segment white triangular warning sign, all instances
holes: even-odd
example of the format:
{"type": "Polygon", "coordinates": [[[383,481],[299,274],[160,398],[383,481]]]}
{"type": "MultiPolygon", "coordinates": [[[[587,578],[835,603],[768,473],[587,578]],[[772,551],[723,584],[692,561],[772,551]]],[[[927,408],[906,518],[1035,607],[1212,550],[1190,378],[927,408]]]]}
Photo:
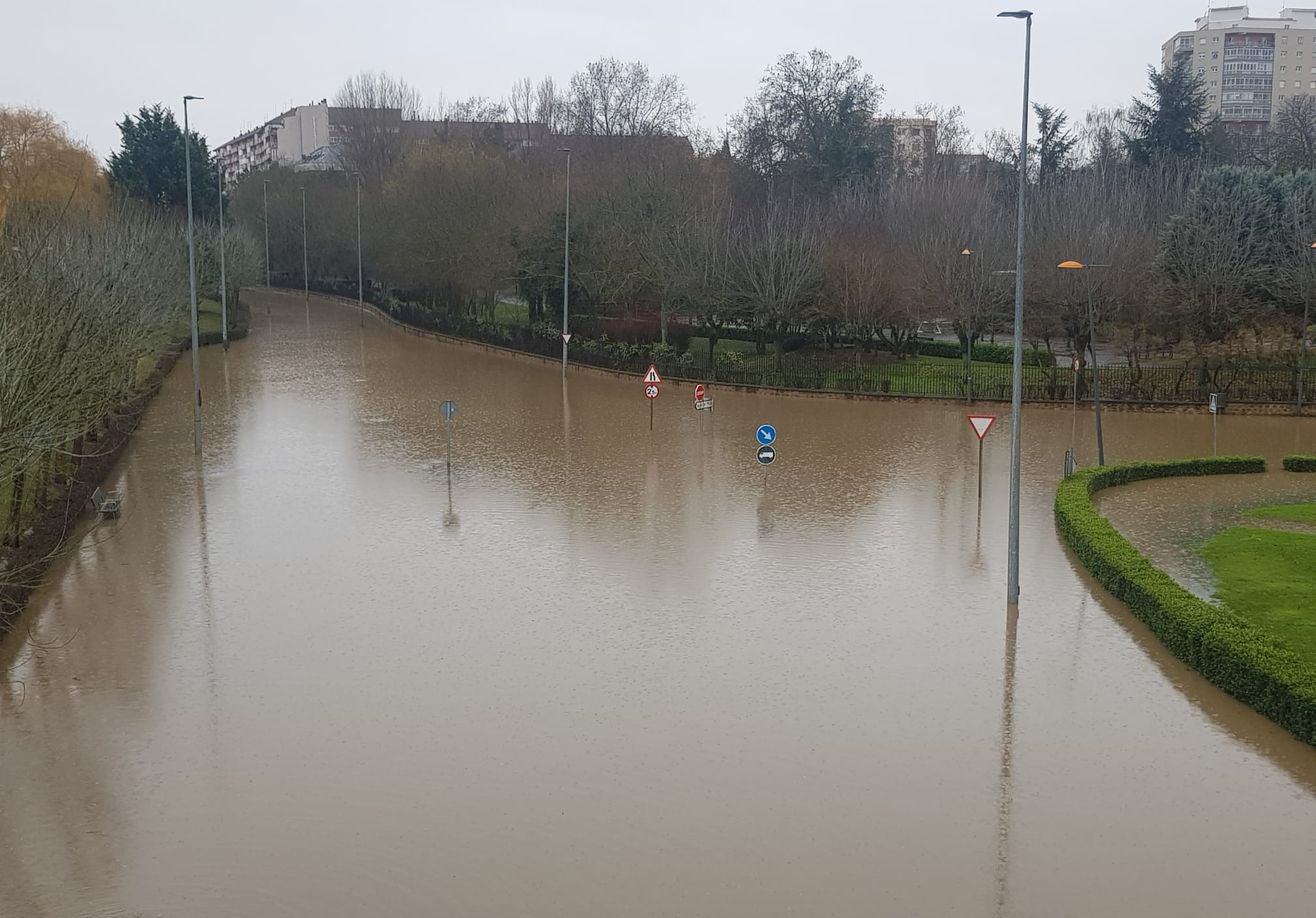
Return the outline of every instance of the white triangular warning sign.
{"type": "Polygon", "coordinates": [[[564,343],[569,343],[572,337],[572,333],[567,333],[565,332],[560,335],[564,343]]]}
{"type": "Polygon", "coordinates": [[[662,381],[656,368],[656,366],[651,364],[648,368],[644,377],[644,383],[649,384],[661,384],[662,381]]]}
{"type": "Polygon", "coordinates": [[[979,439],[982,440],[996,419],[996,416],[974,416],[970,415],[968,419],[973,427],[979,439]]]}

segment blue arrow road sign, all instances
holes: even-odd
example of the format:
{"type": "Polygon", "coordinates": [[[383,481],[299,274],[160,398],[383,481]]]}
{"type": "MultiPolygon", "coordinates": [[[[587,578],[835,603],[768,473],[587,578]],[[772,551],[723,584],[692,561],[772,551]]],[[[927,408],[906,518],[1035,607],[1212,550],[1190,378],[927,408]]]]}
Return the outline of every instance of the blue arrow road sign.
{"type": "Polygon", "coordinates": [[[758,442],[763,445],[770,445],[776,441],[777,433],[773,426],[764,424],[757,429],[756,435],[758,442]]]}

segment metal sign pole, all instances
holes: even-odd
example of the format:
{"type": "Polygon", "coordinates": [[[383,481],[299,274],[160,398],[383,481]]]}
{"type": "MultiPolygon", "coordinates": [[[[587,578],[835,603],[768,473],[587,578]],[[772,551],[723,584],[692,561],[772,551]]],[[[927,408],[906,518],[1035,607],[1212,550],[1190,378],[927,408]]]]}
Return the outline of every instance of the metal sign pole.
{"type": "Polygon", "coordinates": [[[978,501],[979,507],[981,507],[983,491],[983,439],[979,437],[978,472],[978,501]]]}
{"type": "Polygon", "coordinates": [[[653,429],[653,423],[654,409],[653,405],[654,401],[653,399],[649,399],[649,430],[652,431],[653,429]]]}

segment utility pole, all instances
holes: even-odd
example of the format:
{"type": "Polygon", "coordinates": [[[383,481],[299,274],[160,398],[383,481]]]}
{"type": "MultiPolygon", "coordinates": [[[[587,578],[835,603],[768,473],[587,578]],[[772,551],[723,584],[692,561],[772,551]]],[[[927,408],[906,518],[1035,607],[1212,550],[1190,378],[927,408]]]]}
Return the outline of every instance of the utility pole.
{"type": "Polygon", "coordinates": [[[566,152],[566,198],[564,236],[564,276],[562,326],[562,368],[564,375],[567,365],[568,354],[569,316],[569,252],[570,230],[570,202],[571,150],[563,147],[560,152],[566,152]]]}
{"type": "Polygon", "coordinates": [[[363,276],[362,259],[361,209],[361,174],[356,172],[357,220],[358,266],[358,300],[361,328],[364,324],[363,276]]]}
{"type": "Polygon", "coordinates": [[[304,276],[304,298],[309,309],[309,275],[307,247],[306,199],[305,187],[300,187],[303,223],[303,254],[304,276]]]}
{"type": "Polygon", "coordinates": [[[1019,577],[1020,529],[1023,333],[1025,282],[1026,197],[1028,173],[1028,141],[1032,11],[1020,10],[999,13],[1000,17],[1026,20],[1026,34],[1024,62],[1022,121],[1019,162],[1017,213],[1017,251],[1012,388],[1012,419],[1007,594],[1008,605],[1017,605],[1020,589],[1019,577]]]}
{"type": "Polygon", "coordinates": [[[262,180],[263,211],[264,221],[265,249],[265,264],[267,276],[267,288],[271,288],[271,274],[269,252],[268,198],[268,180],[262,180]]]}
{"type": "Polygon", "coordinates": [[[222,163],[217,167],[218,177],[219,209],[219,238],[220,262],[222,347],[226,352],[229,347],[229,339],[227,313],[227,293],[225,259],[225,239],[223,201],[224,191],[222,163]]]}
{"type": "Polygon", "coordinates": [[[194,411],[194,452],[199,455],[201,451],[201,399],[199,355],[198,311],[194,249],[192,184],[190,166],[190,129],[188,111],[188,102],[203,99],[199,96],[185,95],[183,99],[184,117],[184,144],[187,199],[187,231],[190,293],[192,370],[194,389],[193,407],[194,411]]]}

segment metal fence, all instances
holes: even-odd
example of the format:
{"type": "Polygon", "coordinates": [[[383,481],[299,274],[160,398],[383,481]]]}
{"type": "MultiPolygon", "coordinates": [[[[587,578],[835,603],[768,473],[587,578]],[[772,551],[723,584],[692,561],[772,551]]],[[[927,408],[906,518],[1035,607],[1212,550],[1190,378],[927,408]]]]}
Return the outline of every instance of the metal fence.
{"type": "MultiPolygon", "coordinates": [[[[967,379],[962,363],[926,358],[901,359],[847,348],[837,351],[776,354],[720,354],[711,364],[688,353],[677,355],[661,347],[628,346],[576,338],[569,345],[570,362],[641,375],[650,363],[656,364],[664,378],[741,386],[954,399],[1011,400],[1012,366],[975,362],[967,379]]],[[[1299,367],[1215,359],[1207,361],[1198,359],[1133,366],[1118,364],[1098,368],[1102,402],[1177,405],[1206,405],[1210,393],[1218,393],[1228,402],[1259,404],[1297,404],[1300,383],[1299,367]]],[[[499,325],[395,301],[379,304],[384,311],[407,325],[552,358],[561,357],[561,342],[525,326],[499,325]]],[[[1076,374],[1067,366],[1032,366],[1024,367],[1023,399],[1030,402],[1068,403],[1077,395],[1080,401],[1092,400],[1093,367],[1076,374]]]]}

